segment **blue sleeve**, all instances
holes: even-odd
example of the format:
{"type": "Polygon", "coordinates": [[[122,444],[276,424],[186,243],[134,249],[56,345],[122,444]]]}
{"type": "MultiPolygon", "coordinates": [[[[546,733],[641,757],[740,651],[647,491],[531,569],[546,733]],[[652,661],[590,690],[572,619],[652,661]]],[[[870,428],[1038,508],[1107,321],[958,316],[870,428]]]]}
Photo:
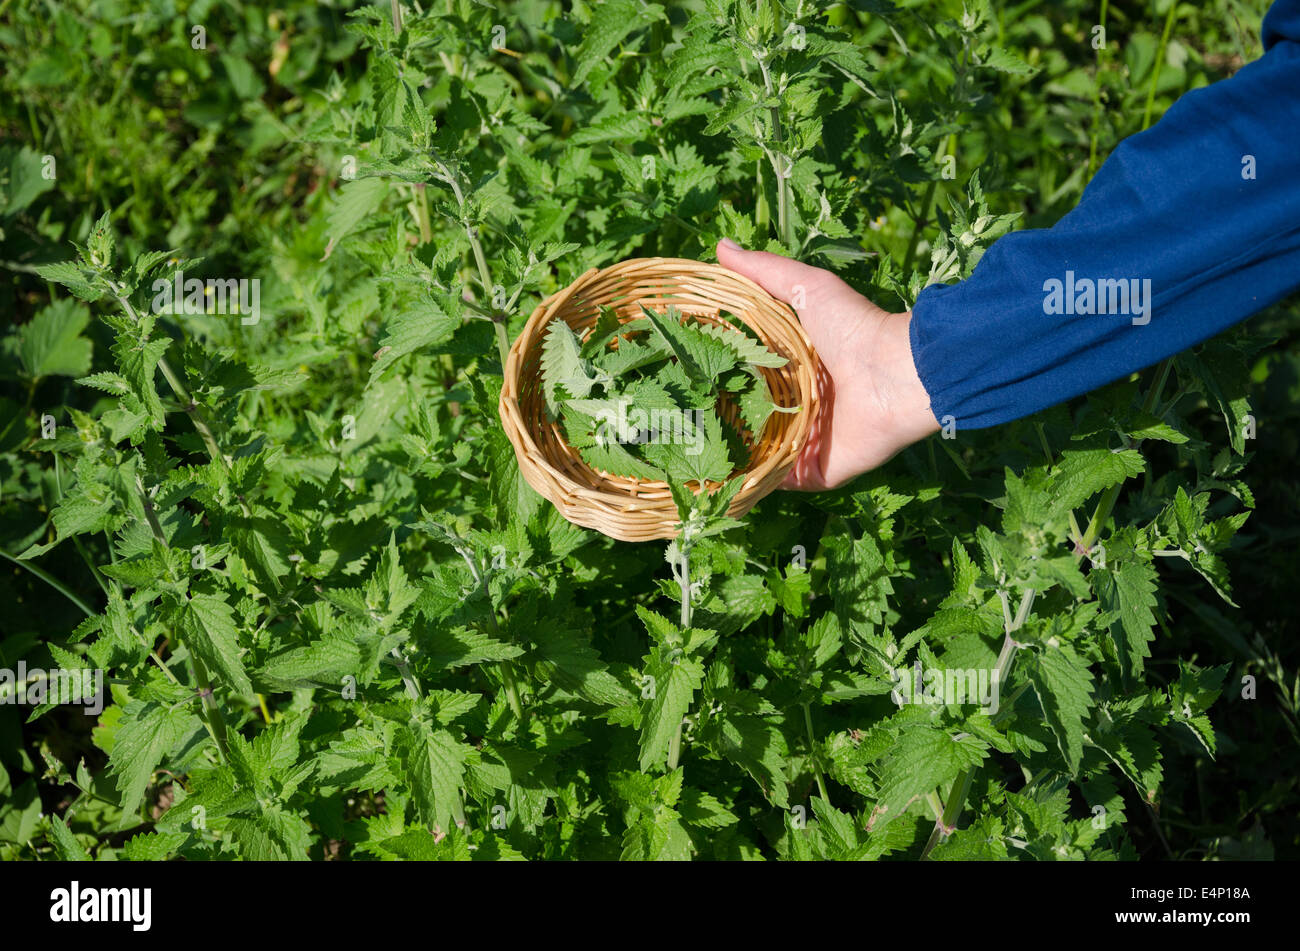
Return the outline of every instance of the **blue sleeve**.
{"type": "Polygon", "coordinates": [[[1016,231],[995,242],[967,280],[954,285],[931,285],[918,296],[910,329],[913,358],[937,420],[952,416],[958,428],[981,428],[1023,417],[1124,376],[1204,340],[1300,288],[1300,0],[1277,0],[1262,24],[1266,54],[1227,80],[1184,94],[1155,126],[1120,143],[1089,184],[1079,204],[1052,228],[1016,231]]]}

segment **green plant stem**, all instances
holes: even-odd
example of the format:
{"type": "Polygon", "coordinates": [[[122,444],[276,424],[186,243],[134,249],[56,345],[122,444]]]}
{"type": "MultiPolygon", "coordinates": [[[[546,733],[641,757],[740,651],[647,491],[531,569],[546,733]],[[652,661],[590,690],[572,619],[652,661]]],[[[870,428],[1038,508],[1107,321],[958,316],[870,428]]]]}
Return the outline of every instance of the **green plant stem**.
{"type": "Polygon", "coordinates": [[[79,608],[88,616],[93,616],[97,613],[74,593],[46,571],[31,563],[18,559],[4,550],[0,550],[0,555],[12,563],[25,569],[63,595],[79,608]]]}
{"type": "Polygon", "coordinates": [[[390,652],[408,695],[413,700],[419,700],[422,694],[418,684],[410,668],[398,647],[393,647],[390,652]]]}
{"type": "Polygon", "coordinates": [[[1119,483],[1108,488],[1103,494],[1083,536],[1080,546],[1085,554],[1090,551],[1116,502],[1121,488],[1119,483]]]}
{"type": "MultiPolygon", "coordinates": [[[[690,581],[690,547],[684,547],[680,558],[678,578],[681,597],[680,628],[684,632],[691,626],[692,616],[690,581]]],[[[669,746],[668,757],[668,768],[670,772],[677,768],[680,756],[683,722],[679,722],[669,746]]]]}
{"type": "Polygon", "coordinates": [[[156,516],[156,512],[138,474],[136,480],[136,488],[142,504],[146,519],[152,533],[162,546],[168,547],[169,543],[156,516]]]}
{"type": "Polygon", "coordinates": [[[1070,530],[1070,539],[1078,546],[1082,544],[1083,534],[1082,530],[1079,525],[1075,513],[1071,510],[1068,515],[1070,530]]]}
{"type": "MultiPolygon", "coordinates": [[[[173,369],[164,356],[159,358],[158,367],[200,436],[210,457],[226,471],[230,473],[230,464],[220,450],[210,426],[177,373],[173,369]]],[[[131,320],[138,322],[139,316],[128,299],[119,295],[116,299],[131,320]]],[[[240,501],[245,515],[250,514],[240,501]]]]}
{"type": "Polygon", "coordinates": [[[934,815],[936,822],[940,821],[942,818],[944,807],[943,801],[935,790],[927,794],[926,799],[934,815]]]}
{"type": "MultiPolygon", "coordinates": [[[[73,535],[71,540],[76,550],[87,566],[96,582],[103,592],[106,598],[109,596],[109,588],[104,578],[83,544],[79,536],[73,535]]],[[[63,496],[60,457],[56,451],[54,455],[54,467],[56,490],[60,502],[63,496]]]]}
{"type": "MultiPolygon", "coordinates": [[[[790,215],[789,211],[790,199],[789,176],[791,159],[781,152],[768,151],[769,159],[773,169],[777,194],[777,221],[778,237],[787,248],[793,248],[793,236],[790,229],[790,215]],[[781,166],[783,159],[787,167],[781,166]]],[[[773,137],[777,146],[784,146],[784,139],[779,106],[773,105],[769,109],[773,132],[773,137]]],[[[776,93],[765,59],[757,58],[763,80],[765,91],[768,97],[773,97],[776,93]]]]}
{"type": "Polygon", "coordinates": [[[159,359],[158,366],[201,438],[210,457],[221,465],[227,472],[231,469],[229,463],[219,449],[213,433],[206,420],[199,411],[195,402],[181,380],[164,357],[159,359]]]}
{"type": "Polygon", "coordinates": [[[820,763],[817,750],[810,709],[810,703],[806,702],[802,706],[809,747],[809,753],[819,791],[823,800],[829,805],[830,800],[820,763]]]}
{"type": "MultiPolygon", "coordinates": [[[[419,701],[423,695],[418,681],[399,648],[393,647],[390,652],[394,665],[398,670],[408,696],[414,701],[419,701]]],[[[458,788],[452,803],[452,810],[453,818],[458,827],[464,827],[466,823],[462,796],[458,788]]]]}
{"type": "Polygon", "coordinates": [[[507,694],[507,699],[513,714],[522,722],[525,714],[512,665],[508,662],[502,662],[501,669],[503,684],[507,694]]]}
{"type": "Polygon", "coordinates": [[[510,348],[510,340],[506,322],[509,316],[499,312],[493,304],[493,295],[494,285],[484,251],[475,227],[471,224],[465,215],[466,203],[464,195],[455,177],[447,167],[439,162],[437,177],[450,187],[458,205],[474,259],[482,292],[494,324],[499,358],[504,371],[510,348]]]}
{"type": "Polygon", "coordinates": [[[466,208],[466,200],[458,182],[455,177],[445,165],[437,162],[439,172],[438,177],[452,189],[471,248],[482,289],[488,301],[492,299],[493,283],[484,252],[475,228],[469,221],[465,214],[466,208]]]}
{"type": "Polygon", "coordinates": [[[217,746],[223,760],[229,761],[226,721],[213,692],[207,671],[201,660],[191,652],[191,661],[202,706],[202,717],[209,732],[217,746]]]}
{"type": "Polygon", "coordinates": [[[78,536],[73,536],[71,539],[75,549],[87,566],[96,582],[106,597],[109,595],[109,589],[104,578],[85,547],[78,536]]]}
{"type": "Polygon", "coordinates": [[[937,181],[933,180],[927,184],[918,215],[915,220],[914,227],[900,270],[903,280],[907,280],[925,225],[928,219],[928,209],[932,202],[937,186],[937,181]]]}
{"type": "Polygon", "coordinates": [[[1150,125],[1154,99],[1159,78],[1165,58],[1168,44],[1178,5],[1177,0],[1172,0],[1166,18],[1156,57],[1152,67],[1153,71],[1144,110],[1142,130],[1146,130],[1150,125]]]}
{"type": "Polygon", "coordinates": [[[414,214],[419,231],[421,245],[428,244],[433,241],[432,227],[427,195],[427,186],[423,183],[416,183],[412,185],[414,193],[414,214]]]}
{"type": "MultiPolygon", "coordinates": [[[[904,280],[906,280],[916,254],[925,227],[929,219],[929,212],[938,184],[938,179],[932,179],[927,185],[915,222],[914,228],[900,270],[904,280]]],[[[937,158],[941,164],[955,143],[955,133],[951,133],[944,141],[937,158]]]]}
{"type": "Polygon", "coordinates": [[[683,726],[679,723],[676,731],[670,742],[668,754],[668,768],[670,772],[676,770],[678,766],[680,756],[681,742],[683,726]]]}
{"type": "Polygon", "coordinates": [[[1035,422],[1035,429],[1039,439],[1040,445],[1044,453],[1047,464],[1050,466],[1054,464],[1053,454],[1046,438],[1044,428],[1042,422],[1035,422]]]}
{"type": "MultiPolygon", "coordinates": [[[[223,760],[229,762],[229,754],[225,719],[220,707],[216,700],[207,671],[201,660],[194,652],[190,650],[190,658],[202,708],[202,717],[209,732],[217,746],[223,760]]],[[[156,515],[155,511],[141,480],[137,474],[136,486],[145,514],[147,522],[155,538],[165,547],[168,543],[156,515]]],[[[158,661],[166,673],[170,673],[158,658],[158,661]]]]}
{"type": "MultiPolygon", "coordinates": [[[[486,577],[478,568],[470,552],[457,546],[457,551],[468,566],[475,583],[480,586],[488,603],[488,622],[489,630],[494,639],[500,639],[499,625],[488,587],[486,577]]],[[[498,667],[511,711],[522,725],[524,719],[524,708],[522,703],[512,665],[507,659],[499,663],[498,667]]]]}
{"type": "Polygon", "coordinates": [[[762,159],[757,159],[755,168],[757,195],[754,212],[755,233],[764,233],[770,225],[770,208],[767,198],[763,179],[764,175],[762,159]]]}
{"type": "MultiPolygon", "coordinates": [[[[1097,52],[1097,62],[1094,86],[1093,111],[1091,124],[1088,174],[1090,180],[1096,170],[1098,130],[1101,108],[1101,74],[1104,56],[1106,52],[1108,43],[1104,42],[1097,52]]],[[[1108,0],[1101,0],[1099,18],[1099,24],[1104,38],[1106,21],[1108,10],[1108,0]]]]}
{"type": "Polygon", "coordinates": [[[681,560],[681,572],[679,580],[681,595],[680,625],[683,631],[690,627],[692,622],[692,608],[690,598],[690,574],[689,551],[684,551],[681,560]]]}
{"type": "Polygon", "coordinates": [[[974,770],[965,770],[955,778],[947,801],[940,819],[936,821],[935,827],[921,854],[921,859],[927,858],[934,848],[956,828],[956,824],[973,780],[974,770]]]}
{"type": "Polygon", "coordinates": [[[467,224],[466,228],[472,251],[485,297],[488,301],[492,301],[492,293],[493,287],[492,280],[484,252],[475,227],[467,224]]]}
{"type": "Polygon", "coordinates": [[[991,717],[990,721],[995,724],[1001,722],[1009,717],[1011,712],[1014,708],[1015,704],[1019,699],[1028,689],[1030,685],[1029,683],[1024,683],[1013,692],[1011,696],[1001,701],[999,711],[991,717]]]}
{"type": "MultiPolygon", "coordinates": [[[[926,859],[935,847],[955,830],[974,776],[974,769],[967,769],[958,774],[953,783],[941,817],[936,824],[920,856],[922,860],[926,859]]],[[[1008,674],[1019,645],[1012,636],[1027,620],[1036,595],[1035,589],[1030,588],[1025,590],[1015,616],[1006,627],[1003,644],[993,672],[993,683],[1000,685],[1008,674]]]]}
{"type": "Polygon", "coordinates": [[[499,358],[504,372],[510,349],[510,342],[508,330],[503,317],[495,317],[493,322],[499,358]]]}

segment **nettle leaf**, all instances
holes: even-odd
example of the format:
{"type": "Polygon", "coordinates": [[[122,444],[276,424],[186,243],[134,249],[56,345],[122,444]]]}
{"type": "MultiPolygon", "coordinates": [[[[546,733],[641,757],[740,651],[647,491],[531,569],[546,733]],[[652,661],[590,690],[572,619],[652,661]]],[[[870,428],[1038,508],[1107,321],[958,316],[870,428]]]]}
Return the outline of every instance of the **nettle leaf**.
{"type": "Polygon", "coordinates": [[[613,350],[605,350],[593,358],[594,364],[614,379],[622,378],[630,372],[663,360],[670,355],[671,351],[665,342],[657,338],[646,341],[629,339],[620,339],[618,348],[613,350]]]}
{"type": "Polygon", "coordinates": [[[625,861],[677,861],[690,859],[696,848],[681,821],[682,816],[677,807],[682,797],[683,770],[678,769],[656,779],[637,773],[624,773],[613,777],[611,784],[615,792],[627,805],[633,817],[622,839],[621,859],[625,861]]]}
{"type": "Polygon", "coordinates": [[[640,769],[645,770],[664,763],[672,740],[689,710],[692,698],[703,682],[703,669],[697,660],[670,651],[667,655],[657,649],[650,656],[645,675],[653,679],[653,697],[645,702],[640,747],[640,769]]]}
{"type": "Polygon", "coordinates": [[[90,322],[90,313],[86,306],[73,300],[64,299],[53,302],[41,310],[26,324],[20,327],[18,333],[19,344],[18,355],[26,374],[34,379],[55,375],[78,377],[88,373],[91,365],[92,342],[80,335],[90,322]]]}
{"type": "Polygon", "coordinates": [[[1224,422],[1233,451],[1239,454],[1244,453],[1250,408],[1249,396],[1250,368],[1244,353],[1230,342],[1212,339],[1198,352],[1186,352],[1178,355],[1176,360],[1179,371],[1179,380],[1190,389],[1203,393],[1219,413],[1224,422]]]}
{"type": "Polygon", "coordinates": [[[678,804],[679,813],[683,822],[693,827],[712,830],[724,828],[737,824],[740,820],[725,804],[707,791],[691,788],[684,788],[678,804]]]}
{"type": "Polygon", "coordinates": [[[700,376],[692,378],[679,362],[674,361],[657,368],[656,379],[668,391],[679,406],[689,410],[700,410],[713,411],[717,405],[718,393],[717,384],[700,376]]]}
{"type": "Polygon", "coordinates": [[[1057,740],[1059,750],[1071,774],[1077,775],[1082,756],[1083,723],[1093,703],[1093,676],[1086,664],[1068,649],[1046,646],[1025,665],[1029,670],[1030,681],[1038,697],[1050,727],[1057,740]]]}
{"type": "Polygon", "coordinates": [[[983,67],[1018,76],[1025,76],[1033,74],[1036,70],[1013,52],[1001,47],[992,47],[982,54],[982,61],[979,65],[983,67]]]}
{"type": "Polygon", "coordinates": [[[185,737],[200,728],[199,720],[186,710],[176,710],[155,702],[131,701],[123,710],[114,735],[110,761],[112,770],[116,773],[124,826],[132,822],[156,768],[167,754],[185,737]]]}
{"type": "Polygon", "coordinates": [[[612,0],[594,7],[592,18],[583,30],[583,41],[573,56],[577,64],[572,77],[572,85],[576,87],[584,82],[593,69],[633,32],[666,15],[662,9],[648,6],[628,0],[612,0]]]}
{"type": "Polygon", "coordinates": [[[290,567],[289,559],[292,548],[292,539],[281,522],[268,516],[260,515],[241,522],[239,530],[231,533],[234,546],[253,567],[263,585],[271,591],[277,593],[281,590],[280,578],[288,574],[290,567]]]}
{"type": "Polygon", "coordinates": [[[912,802],[924,797],[938,787],[952,783],[961,772],[979,765],[987,755],[988,745],[973,735],[957,739],[946,731],[924,723],[913,723],[904,727],[896,738],[888,756],[882,759],[875,768],[879,779],[879,791],[869,827],[873,830],[890,822],[903,813],[912,802]]]}
{"type": "Polygon", "coordinates": [[[130,385],[122,376],[116,373],[106,371],[85,376],[76,380],[78,384],[94,388],[114,396],[122,396],[130,392],[130,385]]]}
{"type": "Polygon", "coordinates": [[[609,344],[619,335],[624,332],[624,326],[618,314],[612,307],[602,305],[595,323],[590,329],[582,344],[581,357],[588,359],[592,359],[605,352],[609,344]]]}
{"type": "Polygon", "coordinates": [[[1217,751],[1216,737],[1211,723],[1204,713],[1219,695],[1229,668],[1226,664],[1214,668],[1200,669],[1185,661],[1179,661],[1179,680],[1170,686],[1171,717],[1176,722],[1184,724],[1213,758],[1217,751]]]}
{"type": "Polygon", "coordinates": [[[747,366],[747,371],[753,376],[753,383],[737,398],[737,404],[747,426],[756,439],[761,435],[768,420],[774,412],[792,414],[800,412],[800,407],[787,407],[776,404],[773,398],[770,386],[761,371],[747,366]]]}
{"type": "Polygon", "coordinates": [[[585,462],[597,471],[607,474],[653,481],[667,481],[668,477],[665,471],[642,460],[630,452],[614,438],[610,437],[603,442],[596,442],[579,450],[581,456],[585,462]]]}
{"type": "Polygon", "coordinates": [[[1132,437],[1143,440],[1150,439],[1178,444],[1186,443],[1190,437],[1149,413],[1135,413],[1124,421],[1124,431],[1132,437]]]}
{"type": "Polygon", "coordinates": [[[424,301],[419,307],[395,315],[386,323],[370,368],[370,380],[374,381],[383,376],[388,369],[402,357],[429,347],[448,342],[462,323],[461,318],[447,315],[434,301],[424,301]]]}
{"type": "Polygon", "coordinates": [[[671,352],[690,380],[695,383],[709,385],[737,364],[740,358],[737,350],[717,337],[705,333],[697,323],[682,323],[682,315],[671,305],[663,315],[642,305],[645,318],[663,343],[671,352]]]}
{"type": "Polygon", "coordinates": [[[629,410],[637,409],[653,413],[654,410],[663,410],[674,411],[680,408],[676,400],[660,382],[652,379],[640,379],[628,383],[621,393],[619,398],[629,409],[624,411],[625,416],[629,410]]]}
{"type": "Polygon", "coordinates": [[[354,641],[339,634],[332,633],[308,644],[283,650],[269,657],[257,673],[259,679],[279,689],[287,689],[311,684],[334,687],[341,683],[344,677],[357,671],[361,661],[360,649],[354,641]]]}
{"type": "Polygon", "coordinates": [[[429,829],[449,830],[453,817],[462,822],[460,790],[471,748],[460,742],[446,729],[434,728],[423,719],[414,718],[402,732],[407,748],[403,763],[414,801],[422,822],[429,829]]]}
{"type": "Polygon", "coordinates": [[[607,141],[626,142],[636,142],[648,135],[651,127],[648,118],[640,114],[628,113],[614,113],[576,130],[568,141],[574,146],[583,146],[607,141]]]}
{"type": "Polygon", "coordinates": [[[452,628],[437,628],[418,638],[422,656],[437,667],[448,669],[494,661],[508,660],[523,655],[524,648],[495,639],[481,632],[465,627],[452,628]]]}
{"type": "Polygon", "coordinates": [[[36,266],[36,270],[39,275],[47,280],[65,286],[77,297],[88,302],[99,300],[106,292],[102,279],[98,278],[94,271],[76,262],[69,261],[36,266]]]}
{"type": "Polygon", "coordinates": [[[327,257],[340,240],[368,218],[372,217],[386,196],[390,187],[387,181],[378,177],[367,177],[345,182],[338,191],[335,202],[328,215],[327,235],[328,243],[325,253],[327,257]]]}
{"type": "Polygon", "coordinates": [[[845,521],[836,518],[829,525],[822,541],[827,554],[828,579],[835,611],[843,627],[851,631],[868,632],[883,625],[888,609],[888,597],[893,593],[889,559],[878,540],[867,533],[855,538],[845,521]]]}
{"type": "Polygon", "coordinates": [[[682,645],[682,633],[679,627],[667,618],[643,605],[637,604],[635,608],[635,612],[644,625],[647,634],[654,643],[670,647],[682,645]]]}
{"type": "Polygon", "coordinates": [[[239,637],[232,608],[226,602],[214,597],[199,594],[192,597],[183,603],[178,614],[178,620],[185,644],[226,687],[239,694],[251,694],[253,689],[240,655],[239,637]]]}
{"type": "Polygon", "coordinates": [[[633,701],[632,694],[607,670],[607,665],[583,634],[557,624],[543,622],[532,634],[537,646],[531,654],[537,675],[544,682],[551,683],[593,702],[614,706],[618,706],[633,701]]]}
{"type": "Polygon", "coordinates": [[[81,481],[62,498],[51,514],[51,520],[55,527],[58,539],[118,527],[123,521],[122,515],[115,510],[115,494],[110,486],[96,481],[81,481]]]}
{"type": "Polygon", "coordinates": [[[702,486],[708,481],[725,482],[730,476],[735,466],[730,456],[720,420],[714,413],[703,412],[697,418],[683,417],[680,436],[674,435],[670,441],[649,443],[644,448],[645,456],[654,464],[666,472],[672,481],[680,483],[695,482],[702,486]]]}
{"type": "Polygon", "coordinates": [[[756,367],[780,368],[788,364],[788,359],[773,352],[760,342],[754,339],[738,327],[713,324],[699,324],[700,330],[704,335],[713,337],[723,342],[736,353],[741,361],[756,367]]]}
{"type": "Polygon", "coordinates": [[[1132,449],[1113,451],[1106,449],[1065,450],[1054,474],[1053,496],[1056,503],[1067,508],[1077,508],[1095,494],[1120,483],[1145,471],[1145,461],[1139,451],[1132,449]]]}
{"type": "Polygon", "coordinates": [[[1163,779],[1163,755],[1155,734],[1150,725],[1137,718],[1129,718],[1095,737],[1098,747],[1132,783],[1143,801],[1148,804],[1156,804],[1160,785],[1163,779]]]}
{"type": "Polygon", "coordinates": [[[581,342],[569,326],[561,320],[555,320],[549,325],[546,337],[543,343],[540,363],[544,394],[548,410],[554,418],[559,415],[560,398],[587,397],[597,380],[589,364],[581,355],[581,342]]]}
{"type": "Polygon", "coordinates": [[[33,203],[41,194],[55,188],[54,177],[44,174],[44,161],[42,155],[25,145],[19,148],[7,145],[0,148],[0,218],[13,217],[33,203]]]}
{"type": "Polygon", "coordinates": [[[1095,570],[1098,597],[1104,609],[1117,619],[1110,626],[1122,667],[1127,677],[1142,677],[1144,660],[1151,655],[1150,644],[1154,639],[1157,575],[1153,563],[1132,557],[1113,569],[1095,570]]]}
{"type": "Polygon", "coordinates": [[[312,840],[312,827],[304,817],[276,803],[256,811],[251,817],[235,817],[226,821],[240,855],[248,861],[308,861],[312,840]]]}
{"type": "Polygon", "coordinates": [[[782,809],[789,807],[787,764],[789,752],[785,739],[780,730],[760,717],[736,713],[725,713],[711,718],[701,731],[700,740],[716,754],[740,767],[753,779],[769,802],[782,809]]]}
{"type": "Polygon", "coordinates": [[[62,818],[54,815],[51,819],[51,826],[55,848],[60,860],[67,862],[91,862],[91,857],[82,845],[73,835],[62,818]]]}

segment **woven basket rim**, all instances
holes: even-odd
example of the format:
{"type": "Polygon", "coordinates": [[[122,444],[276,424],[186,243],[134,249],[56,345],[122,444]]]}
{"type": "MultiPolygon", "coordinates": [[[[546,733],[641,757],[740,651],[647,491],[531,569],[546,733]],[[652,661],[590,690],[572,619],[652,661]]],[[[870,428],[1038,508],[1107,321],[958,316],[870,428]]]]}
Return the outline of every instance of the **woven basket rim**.
{"type": "MultiPolygon", "coordinates": [[[[671,537],[678,518],[667,482],[606,475],[590,466],[563,438],[551,433],[562,458],[582,471],[589,481],[580,481],[549,458],[540,434],[531,430],[523,410],[525,362],[533,360],[546,326],[555,318],[573,322],[575,295],[592,287],[598,288],[591,300],[583,300],[578,313],[587,314],[608,301],[600,299],[604,281],[623,293],[605,295],[631,301],[650,296],[689,296],[690,303],[676,305],[688,315],[717,318],[720,311],[734,314],[770,348],[775,334],[788,363],[773,372],[797,394],[801,412],[788,417],[794,423],[778,423],[789,442],[764,446],[772,420],[753,436],[754,450],[747,466],[736,474],[745,476],[730,509],[740,515],[779,484],[807,442],[817,410],[825,372],[796,314],[748,277],[714,263],[679,258],[655,257],[629,259],[601,268],[591,268],[539,304],[513,342],[507,357],[498,411],[526,481],[571,521],[626,540],[671,537]],[[708,301],[710,288],[731,300],[708,301]],[[650,515],[656,515],[661,523],[656,528],[650,515]]],[[[701,488],[713,492],[716,482],[701,488]]]]}

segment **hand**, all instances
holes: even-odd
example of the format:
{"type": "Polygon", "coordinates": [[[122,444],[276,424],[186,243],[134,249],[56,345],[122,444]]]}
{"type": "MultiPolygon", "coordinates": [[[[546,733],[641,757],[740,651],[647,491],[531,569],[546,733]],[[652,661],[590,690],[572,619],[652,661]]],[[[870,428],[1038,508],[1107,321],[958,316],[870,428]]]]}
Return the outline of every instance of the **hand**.
{"type": "Polygon", "coordinates": [[[776,254],[744,250],[726,238],[717,247],[718,262],[757,283],[776,298],[794,306],[795,299],[801,302],[795,309],[831,380],[823,392],[819,417],[813,421],[811,438],[781,487],[813,491],[834,488],[886,462],[904,448],[940,429],[930,407],[930,399],[914,367],[909,336],[911,313],[888,314],[830,272],[776,254]]]}

